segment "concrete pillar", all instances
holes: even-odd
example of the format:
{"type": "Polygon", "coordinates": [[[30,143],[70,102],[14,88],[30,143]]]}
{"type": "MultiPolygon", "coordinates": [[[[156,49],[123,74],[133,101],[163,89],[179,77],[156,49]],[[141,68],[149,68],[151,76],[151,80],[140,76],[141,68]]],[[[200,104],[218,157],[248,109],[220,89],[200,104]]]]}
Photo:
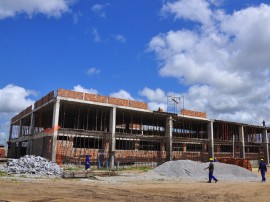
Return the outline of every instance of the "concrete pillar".
{"type": "Polygon", "coordinates": [[[267,165],[269,165],[269,142],[267,133],[267,129],[264,129],[263,132],[263,138],[264,152],[264,159],[267,165]]]}
{"type": "Polygon", "coordinates": [[[26,154],[31,155],[32,153],[32,140],[30,139],[30,135],[34,135],[35,121],[35,116],[33,111],[31,114],[30,130],[30,134],[28,134],[28,142],[26,154]]]}
{"type": "Polygon", "coordinates": [[[18,137],[21,137],[22,135],[22,119],[20,119],[20,122],[19,133],[18,137]]]}
{"type": "Polygon", "coordinates": [[[239,133],[240,147],[240,158],[246,159],[245,158],[245,145],[244,132],[244,128],[243,126],[239,126],[239,133]]]}
{"type": "Polygon", "coordinates": [[[35,116],[34,112],[31,113],[31,117],[30,130],[30,134],[33,135],[34,134],[35,124],[35,116]]]}
{"type": "Polygon", "coordinates": [[[109,155],[109,165],[111,169],[114,168],[115,162],[115,148],[116,140],[115,136],[116,120],[116,107],[112,107],[114,108],[111,108],[110,113],[110,138],[109,155]]]}
{"type": "Polygon", "coordinates": [[[166,130],[165,134],[166,138],[166,159],[167,161],[171,161],[172,159],[172,135],[173,125],[173,121],[171,116],[170,116],[166,118],[166,130]]]}
{"type": "Polygon", "coordinates": [[[10,127],[9,136],[9,140],[11,140],[12,136],[13,129],[13,125],[14,124],[10,123],[10,127]]]}
{"type": "Polygon", "coordinates": [[[213,126],[213,121],[209,121],[207,125],[208,137],[209,142],[208,143],[208,148],[209,158],[214,158],[214,141],[213,126]]]}
{"type": "Polygon", "coordinates": [[[53,128],[52,141],[52,145],[51,160],[52,162],[56,162],[56,157],[57,141],[58,130],[59,118],[60,101],[60,99],[56,98],[54,105],[53,113],[52,130],[53,128]]]}

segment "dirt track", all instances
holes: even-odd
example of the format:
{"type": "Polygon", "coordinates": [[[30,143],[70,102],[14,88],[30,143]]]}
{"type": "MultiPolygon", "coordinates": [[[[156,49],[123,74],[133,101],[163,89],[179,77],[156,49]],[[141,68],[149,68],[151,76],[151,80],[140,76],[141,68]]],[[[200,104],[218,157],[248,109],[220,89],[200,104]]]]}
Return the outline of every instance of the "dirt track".
{"type": "Polygon", "coordinates": [[[102,183],[98,181],[84,181],[76,179],[72,180],[60,179],[41,179],[29,181],[29,179],[23,178],[22,179],[0,178],[1,187],[0,200],[5,201],[164,201],[236,201],[270,201],[270,176],[268,173],[267,175],[268,182],[264,183],[256,182],[229,182],[219,181],[218,183],[194,182],[183,182],[179,181],[173,182],[160,181],[134,182],[127,182],[119,184],[114,184],[102,183]]]}

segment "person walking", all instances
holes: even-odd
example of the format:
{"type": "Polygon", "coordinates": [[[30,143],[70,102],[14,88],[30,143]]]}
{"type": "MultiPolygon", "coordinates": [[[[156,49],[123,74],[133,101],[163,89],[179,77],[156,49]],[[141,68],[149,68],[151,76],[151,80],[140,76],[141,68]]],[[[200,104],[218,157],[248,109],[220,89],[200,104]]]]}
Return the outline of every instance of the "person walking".
{"type": "Polygon", "coordinates": [[[260,171],[261,172],[262,182],[265,182],[266,180],[265,174],[267,171],[267,167],[265,161],[264,163],[264,159],[261,159],[261,161],[259,165],[258,172],[260,171]]]}
{"type": "Polygon", "coordinates": [[[218,181],[214,176],[213,174],[214,170],[213,158],[210,158],[209,160],[210,162],[208,167],[203,170],[209,169],[209,179],[208,183],[211,183],[212,179],[216,182],[215,183],[218,181]]]}

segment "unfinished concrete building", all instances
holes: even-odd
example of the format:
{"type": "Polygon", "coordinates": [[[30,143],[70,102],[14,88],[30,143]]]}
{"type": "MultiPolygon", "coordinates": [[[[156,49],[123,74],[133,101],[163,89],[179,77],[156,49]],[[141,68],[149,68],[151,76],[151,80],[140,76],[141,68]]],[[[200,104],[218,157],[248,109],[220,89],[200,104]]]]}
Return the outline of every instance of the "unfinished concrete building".
{"type": "Polygon", "coordinates": [[[8,158],[18,158],[27,154],[41,156],[60,164],[67,164],[71,163],[80,164],[85,162],[85,156],[89,154],[91,163],[106,162],[112,167],[118,162],[122,164],[133,164],[150,163],[159,164],[166,161],[172,160],[187,159],[199,161],[206,161],[211,157],[217,157],[240,158],[252,160],[257,160],[263,157],[269,165],[269,127],[217,120],[209,120],[204,112],[198,112],[182,109],[180,114],[149,110],[146,103],[80,92],[59,89],[51,92],[11,119],[8,147],[8,158]]]}

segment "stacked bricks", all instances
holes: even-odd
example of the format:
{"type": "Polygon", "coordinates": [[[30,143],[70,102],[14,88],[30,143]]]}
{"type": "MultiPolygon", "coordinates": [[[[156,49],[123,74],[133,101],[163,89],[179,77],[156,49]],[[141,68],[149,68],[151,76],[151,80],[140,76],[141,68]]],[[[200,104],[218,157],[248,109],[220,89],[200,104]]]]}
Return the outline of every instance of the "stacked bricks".
{"type": "Polygon", "coordinates": [[[27,107],[25,110],[24,110],[12,118],[11,121],[13,122],[19,119],[32,111],[32,106],[27,107]]]}
{"type": "Polygon", "coordinates": [[[51,91],[51,92],[47,94],[47,95],[43,97],[39,100],[35,102],[34,107],[35,109],[39,107],[48,102],[54,98],[54,91],[51,91]]]}
{"type": "Polygon", "coordinates": [[[130,100],[129,102],[129,106],[134,108],[147,109],[148,107],[146,103],[142,102],[134,101],[130,100]]]}
{"type": "Polygon", "coordinates": [[[102,103],[106,103],[114,105],[130,107],[134,108],[147,109],[148,107],[146,103],[142,102],[134,101],[125,99],[110,97],[103,96],[95,94],[86,93],[73,91],[61,89],[58,89],[58,96],[64,97],[77,99],[96,102],[102,103]]]}
{"type": "Polygon", "coordinates": [[[106,96],[96,95],[98,94],[93,94],[85,93],[84,98],[84,100],[88,101],[99,102],[103,103],[107,103],[107,98],[106,96]]]}
{"type": "Polygon", "coordinates": [[[128,106],[129,104],[128,100],[124,99],[116,98],[112,97],[108,97],[108,103],[111,104],[123,106],[128,106]]]}
{"type": "Polygon", "coordinates": [[[252,171],[252,167],[250,161],[246,159],[242,159],[230,158],[218,158],[218,161],[223,163],[236,165],[247,169],[248,170],[252,171]]]}
{"type": "Polygon", "coordinates": [[[83,100],[84,94],[85,93],[73,91],[61,89],[58,89],[58,96],[70,98],[79,99],[83,100]]]}
{"type": "Polygon", "coordinates": [[[0,148],[0,158],[4,158],[6,154],[5,153],[5,148],[1,147],[0,148]]]}
{"type": "Polygon", "coordinates": [[[193,110],[182,109],[181,112],[182,115],[190,116],[197,117],[206,118],[206,113],[205,112],[191,111],[193,110]]]}

